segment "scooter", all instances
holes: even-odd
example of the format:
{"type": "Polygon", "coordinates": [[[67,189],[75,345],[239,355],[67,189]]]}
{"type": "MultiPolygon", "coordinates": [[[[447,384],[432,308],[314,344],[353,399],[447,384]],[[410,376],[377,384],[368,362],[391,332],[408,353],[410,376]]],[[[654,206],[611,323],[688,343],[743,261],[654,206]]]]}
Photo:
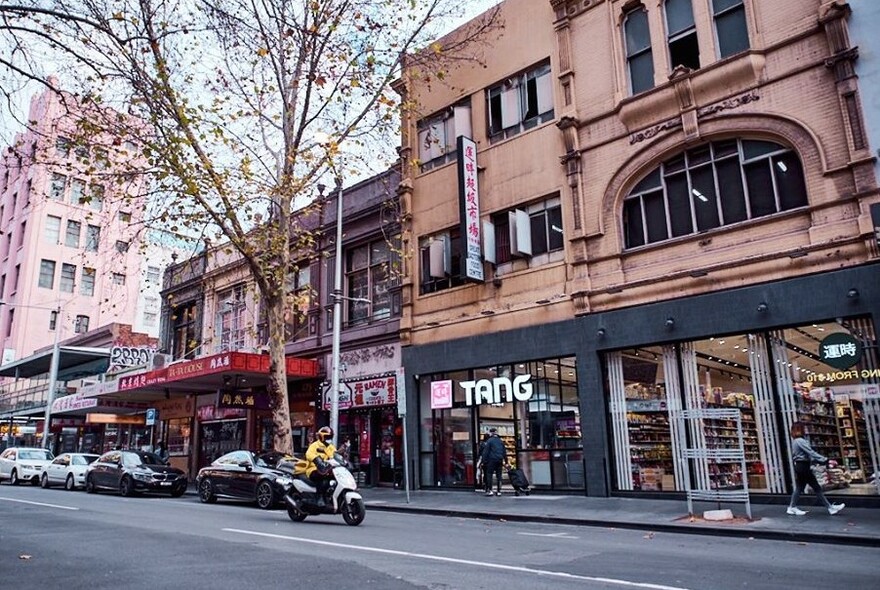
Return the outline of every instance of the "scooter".
{"type": "Polygon", "coordinates": [[[282,484],[285,490],[284,499],[290,519],[296,522],[303,522],[309,515],[332,514],[341,514],[347,525],[356,526],[362,523],[365,517],[365,505],[361,494],[357,492],[356,480],[347,467],[344,460],[338,456],[328,461],[329,471],[331,475],[329,486],[321,503],[315,484],[304,474],[304,465],[298,464],[292,477],[282,484]]]}

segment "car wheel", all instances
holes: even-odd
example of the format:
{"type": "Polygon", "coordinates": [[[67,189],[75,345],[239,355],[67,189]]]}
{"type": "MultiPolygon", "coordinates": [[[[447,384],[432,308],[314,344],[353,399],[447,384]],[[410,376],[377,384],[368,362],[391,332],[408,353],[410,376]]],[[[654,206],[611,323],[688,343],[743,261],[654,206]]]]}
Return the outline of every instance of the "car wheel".
{"type": "Polygon", "coordinates": [[[130,478],[126,476],[121,481],[119,490],[121,495],[125,497],[129,497],[133,495],[134,491],[130,478]]]}
{"type": "Polygon", "coordinates": [[[259,508],[266,510],[272,508],[275,503],[275,498],[271,483],[268,481],[263,481],[257,486],[256,495],[256,501],[259,508]]]}
{"type": "Polygon", "coordinates": [[[17,472],[15,469],[13,469],[10,476],[10,484],[13,485],[17,485],[21,482],[20,481],[18,477],[17,472]]]}
{"type": "Polygon", "coordinates": [[[92,494],[96,493],[97,491],[92,475],[88,475],[86,479],[85,489],[87,493],[92,494]]]}
{"type": "Polygon", "coordinates": [[[210,479],[206,478],[199,483],[199,498],[202,503],[216,503],[217,498],[213,490],[213,485],[210,479]]]}
{"type": "Polygon", "coordinates": [[[73,474],[69,474],[66,479],[65,482],[65,489],[68,491],[73,491],[75,488],[75,482],[73,474]]]}
{"type": "Polygon", "coordinates": [[[43,473],[40,480],[40,484],[43,489],[48,489],[49,487],[49,482],[48,477],[46,473],[43,473]]]}

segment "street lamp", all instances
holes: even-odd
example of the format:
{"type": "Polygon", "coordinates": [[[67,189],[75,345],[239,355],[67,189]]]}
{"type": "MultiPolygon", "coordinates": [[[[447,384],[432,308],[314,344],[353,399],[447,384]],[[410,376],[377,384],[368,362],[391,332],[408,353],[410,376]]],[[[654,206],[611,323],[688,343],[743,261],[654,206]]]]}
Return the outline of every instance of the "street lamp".
{"type": "Polygon", "coordinates": [[[55,331],[50,362],[48,389],[44,416],[43,437],[42,444],[43,448],[48,448],[49,434],[50,430],[51,409],[55,399],[60,358],[60,333],[63,323],[61,311],[62,307],[60,304],[53,308],[13,303],[8,303],[4,301],[0,301],[0,306],[7,305],[14,307],[37,309],[52,311],[56,313],[56,320],[55,331]]]}
{"type": "Polygon", "coordinates": [[[343,262],[342,241],[343,233],[342,229],[343,211],[342,198],[343,200],[342,180],[338,173],[335,178],[337,197],[336,226],[336,261],[334,270],[333,311],[332,348],[331,359],[332,364],[331,383],[331,397],[330,424],[333,434],[332,442],[336,447],[338,432],[339,395],[340,391],[341,329],[342,303],[343,298],[342,289],[342,266],[343,262]]]}

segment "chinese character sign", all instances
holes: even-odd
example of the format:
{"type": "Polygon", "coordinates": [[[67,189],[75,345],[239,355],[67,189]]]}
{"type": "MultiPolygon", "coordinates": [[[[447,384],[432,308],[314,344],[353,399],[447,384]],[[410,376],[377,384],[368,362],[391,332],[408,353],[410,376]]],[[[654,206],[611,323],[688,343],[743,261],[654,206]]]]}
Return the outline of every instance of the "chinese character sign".
{"type": "Polygon", "coordinates": [[[862,350],[860,342],[850,334],[843,332],[831,334],[823,339],[819,345],[818,353],[821,361],[834,368],[843,370],[851,367],[857,364],[861,358],[862,350]]]}
{"type": "Polygon", "coordinates": [[[461,136],[458,139],[458,162],[462,252],[465,259],[462,266],[465,279],[476,281],[483,281],[482,247],[478,180],[477,149],[476,144],[472,139],[461,136]]]}
{"type": "Polygon", "coordinates": [[[442,409],[451,408],[453,403],[452,384],[452,380],[445,380],[441,381],[435,381],[431,383],[431,409],[442,409]]]}

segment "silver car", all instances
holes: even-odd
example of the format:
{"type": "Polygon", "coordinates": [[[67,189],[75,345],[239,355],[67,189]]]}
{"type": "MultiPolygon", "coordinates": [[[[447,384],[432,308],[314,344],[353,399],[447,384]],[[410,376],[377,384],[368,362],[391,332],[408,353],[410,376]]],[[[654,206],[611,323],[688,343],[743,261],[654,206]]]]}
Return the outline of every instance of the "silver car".
{"type": "Polygon", "coordinates": [[[63,485],[68,492],[85,486],[85,474],[87,467],[100,456],[96,454],[76,453],[63,453],[57,457],[50,463],[44,466],[40,479],[41,487],[48,488],[54,485],[63,485]]]}
{"type": "Polygon", "coordinates": [[[43,468],[53,460],[54,456],[50,451],[40,448],[15,447],[4,450],[0,457],[0,483],[7,478],[13,486],[23,481],[29,481],[34,485],[38,485],[43,468]]]}

